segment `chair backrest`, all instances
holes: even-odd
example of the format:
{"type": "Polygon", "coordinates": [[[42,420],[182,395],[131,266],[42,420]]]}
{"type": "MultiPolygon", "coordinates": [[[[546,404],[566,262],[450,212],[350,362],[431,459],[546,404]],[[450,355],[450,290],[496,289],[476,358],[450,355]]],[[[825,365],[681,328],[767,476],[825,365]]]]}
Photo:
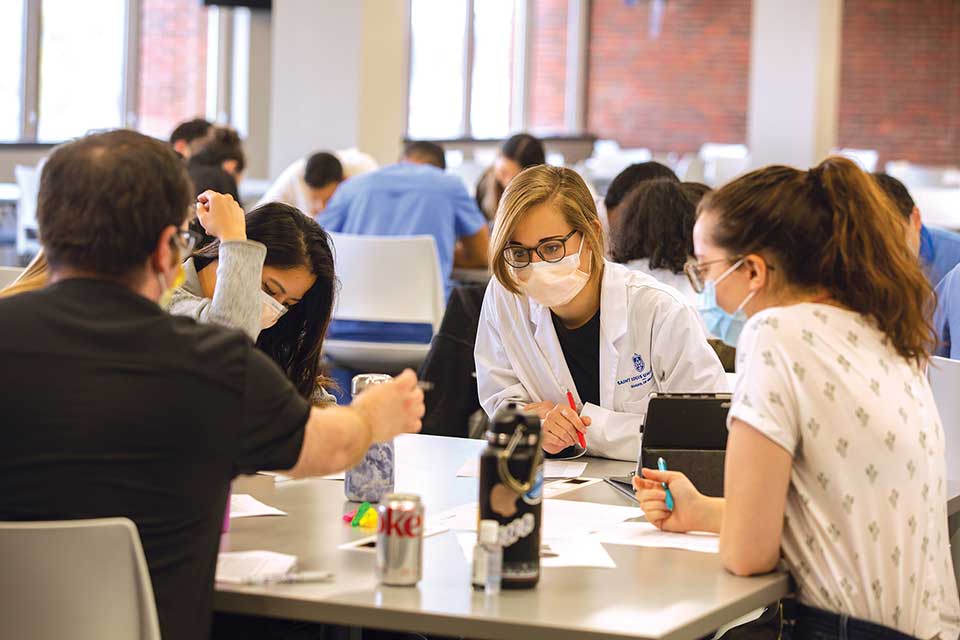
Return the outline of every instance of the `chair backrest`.
{"type": "Polygon", "coordinates": [[[0,638],[14,638],[90,640],[120,638],[146,640],[161,640],[152,586],[137,530],[133,522],[125,517],[71,521],[29,522],[0,522],[0,638]]]}
{"type": "Polygon", "coordinates": [[[23,271],[23,269],[18,267],[0,267],[0,289],[3,289],[13,283],[20,275],[23,271]]]}
{"type": "Polygon", "coordinates": [[[335,319],[386,322],[423,323],[432,325],[435,334],[443,315],[445,295],[435,238],[429,235],[396,237],[392,236],[371,236],[331,233],[335,256],[335,267],[341,286],[333,316],[335,319]]]}
{"type": "Polygon", "coordinates": [[[947,470],[948,479],[960,482],[960,361],[941,357],[933,357],[929,367],[928,376],[945,434],[947,470]]]}
{"type": "Polygon", "coordinates": [[[14,172],[20,192],[17,210],[17,250],[18,254],[35,253],[39,250],[38,229],[36,214],[40,176],[44,162],[42,161],[35,167],[20,165],[15,166],[14,172]]]}

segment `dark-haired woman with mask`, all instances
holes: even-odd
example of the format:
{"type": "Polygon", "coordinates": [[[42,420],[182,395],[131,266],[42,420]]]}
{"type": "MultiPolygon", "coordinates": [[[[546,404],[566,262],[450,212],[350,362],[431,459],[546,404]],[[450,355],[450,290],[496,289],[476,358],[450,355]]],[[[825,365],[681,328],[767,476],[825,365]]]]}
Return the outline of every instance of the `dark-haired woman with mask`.
{"type": "Polygon", "coordinates": [[[902,219],[869,176],[847,159],[831,157],[809,172],[778,165],[754,171],[705,196],[694,230],[695,261],[688,266],[691,283],[701,293],[700,310],[711,330],[737,346],[737,384],[730,412],[723,499],[702,496],[683,474],[645,469],[634,485],[648,521],[666,531],[719,531],[721,559],[728,570],[739,575],[766,573],[783,561],[796,581],[794,622],[782,625],[785,638],[862,639],[956,638],[960,632],[960,608],[948,537],[944,432],[925,371],[935,341],[930,320],[934,300],[929,282],[904,239],[902,219]]]}
{"type": "Polygon", "coordinates": [[[190,316],[202,322],[219,324],[242,330],[283,369],[302,395],[318,405],[335,401],[323,388],[319,370],[320,352],[333,307],[336,287],[333,257],[329,238],[317,223],[292,206],[276,203],[265,204],[246,215],[231,197],[206,191],[198,197],[198,219],[209,234],[218,238],[184,263],[185,282],[174,291],[169,307],[170,313],[190,316]]]}
{"type": "Polygon", "coordinates": [[[501,147],[494,163],[481,177],[477,185],[476,200],[478,206],[490,222],[494,219],[499,202],[508,184],[523,170],[530,167],[545,164],[546,158],[544,144],[537,138],[527,133],[519,133],[512,136],[505,141],[501,147]]]}

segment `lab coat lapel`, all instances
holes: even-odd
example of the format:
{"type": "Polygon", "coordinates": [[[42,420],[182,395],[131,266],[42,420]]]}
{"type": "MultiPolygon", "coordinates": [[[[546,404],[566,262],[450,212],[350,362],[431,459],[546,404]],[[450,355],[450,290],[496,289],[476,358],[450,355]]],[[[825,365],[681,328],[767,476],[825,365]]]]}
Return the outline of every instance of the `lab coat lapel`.
{"type": "Polygon", "coordinates": [[[545,386],[542,390],[543,397],[557,403],[565,401],[564,392],[567,388],[572,392],[579,403],[578,393],[567,365],[558,339],[549,308],[541,305],[528,298],[530,317],[535,326],[534,337],[547,370],[552,373],[554,380],[550,381],[550,375],[544,377],[542,381],[545,386]]]}
{"type": "Polygon", "coordinates": [[[628,304],[626,284],[627,268],[605,261],[601,289],[601,299],[600,356],[599,360],[600,378],[600,394],[601,406],[615,411],[614,400],[621,342],[627,331],[628,324],[627,311],[628,304]]]}

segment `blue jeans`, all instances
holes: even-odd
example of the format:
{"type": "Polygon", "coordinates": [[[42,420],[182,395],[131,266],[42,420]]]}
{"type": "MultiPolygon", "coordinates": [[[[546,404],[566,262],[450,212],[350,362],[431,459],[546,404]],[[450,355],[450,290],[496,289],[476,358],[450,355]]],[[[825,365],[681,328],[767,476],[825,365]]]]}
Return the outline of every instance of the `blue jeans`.
{"type": "Polygon", "coordinates": [[[795,604],[793,625],[785,621],[783,637],[790,640],[916,640],[914,638],[894,629],[852,617],[798,604],[795,604]]]}

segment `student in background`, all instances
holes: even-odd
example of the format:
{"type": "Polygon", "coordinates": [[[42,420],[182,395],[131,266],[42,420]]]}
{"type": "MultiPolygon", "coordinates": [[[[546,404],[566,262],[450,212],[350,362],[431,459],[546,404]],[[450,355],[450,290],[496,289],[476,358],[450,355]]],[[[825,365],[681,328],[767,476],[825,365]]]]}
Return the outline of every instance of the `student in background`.
{"type": "Polygon", "coordinates": [[[582,178],[572,170],[544,165],[525,170],[508,185],[496,217],[491,259],[493,276],[483,302],[475,350],[478,393],[482,407],[490,417],[507,401],[521,402],[543,419],[543,449],[549,454],[560,454],[578,442],[578,432],[584,433],[589,455],[626,460],[638,459],[640,429],[651,392],[709,392],[729,390],[722,367],[707,342],[695,311],[677,292],[648,276],[604,260],[602,234],[594,202],[582,178]],[[593,420],[569,408],[566,391],[571,391],[579,408],[590,402],[593,420]]]}
{"type": "Polygon", "coordinates": [[[488,220],[492,221],[505,188],[513,178],[526,168],[546,163],[545,149],[542,142],[531,134],[521,133],[512,136],[503,143],[494,164],[481,177],[477,186],[476,195],[477,204],[488,220]]]}
{"type": "Polygon", "coordinates": [[[189,316],[201,322],[221,325],[242,330],[282,368],[302,396],[316,405],[324,405],[335,401],[323,388],[329,381],[319,375],[320,353],[333,308],[337,283],[329,238],[316,222],[289,205],[273,203],[258,207],[245,216],[239,205],[229,196],[207,192],[199,197],[198,218],[208,232],[217,239],[184,262],[185,279],[174,291],[168,309],[171,314],[189,316]]]}
{"type": "Polygon", "coordinates": [[[610,249],[611,260],[624,265],[633,270],[648,274],[679,291],[692,306],[696,304],[697,296],[684,272],[685,265],[693,253],[692,231],[695,220],[696,202],[692,201],[680,183],[665,179],[657,179],[644,182],[633,190],[621,203],[616,225],[611,232],[610,249]]]}
{"type": "Polygon", "coordinates": [[[906,221],[908,241],[920,258],[932,285],[937,285],[960,261],[960,234],[937,227],[923,225],[921,213],[904,184],[888,174],[876,173],[872,176],[887,196],[894,204],[906,221]]]}
{"type": "Polygon", "coordinates": [[[607,189],[603,202],[608,222],[608,229],[615,228],[619,207],[622,202],[631,191],[645,181],[663,179],[680,182],[674,171],[665,165],[654,161],[631,164],[615,177],[607,189]]]}
{"type": "MultiPolygon", "coordinates": [[[[193,184],[194,197],[198,197],[205,192],[213,192],[218,194],[229,195],[236,202],[240,201],[237,183],[233,176],[226,172],[219,166],[187,162],[187,170],[193,184]]],[[[197,243],[197,248],[201,248],[206,246],[216,238],[208,234],[197,217],[190,221],[190,229],[201,235],[197,243]]]]}
{"type": "Polygon", "coordinates": [[[242,180],[243,173],[246,167],[246,157],[241,140],[237,131],[230,127],[214,126],[209,136],[203,142],[199,149],[195,150],[188,160],[188,169],[195,165],[218,167],[227,173],[239,184],[242,180]]]}
{"type": "Polygon", "coordinates": [[[924,370],[934,343],[930,328],[931,287],[904,239],[902,221],[870,177],[848,159],[833,157],[807,172],[777,165],[751,172],[704,198],[693,235],[697,265],[691,276],[709,304],[706,318],[721,318],[729,336],[739,335],[737,387],[729,413],[724,498],[706,498],[680,473],[645,470],[634,486],[648,521],[667,531],[719,531],[721,560],[737,576],[771,572],[783,558],[797,584],[798,613],[792,637],[845,638],[957,638],[960,607],[949,548],[944,433],[924,370]],[[661,482],[666,482],[673,496],[673,511],[667,509],[661,482]]]}
{"type": "Polygon", "coordinates": [[[937,307],[934,317],[934,325],[939,341],[934,353],[935,355],[960,360],[960,265],[951,270],[936,287],[937,307]],[[958,335],[958,342],[954,346],[953,335],[958,335]]]}
{"type": "Polygon", "coordinates": [[[327,207],[317,219],[328,232],[392,236],[433,235],[436,240],[442,276],[445,280],[447,296],[452,288],[451,274],[454,267],[481,268],[486,267],[489,232],[485,219],[458,177],[444,173],[445,163],[443,148],[431,142],[415,142],[407,145],[400,162],[354,178],[344,183],[336,192],[327,207]]]}
{"type": "Polygon", "coordinates": [[[296,477],[325,475],[357,464],[372,442],[419,430],[424,401],[412,372],[365,392],[352,406],[313,410],[269,358],[240,333],[168,315],[156,304],[176,280],[190,243],[185,227],[192,200],[184,163],[168,145],[130,130],[93,134],[54,149],[40,180],[38,211],[40,237],[52,270],[50,286],[0,301],[0,407],[3,454],[0,458],[0,521],[21,521],[128,517],[136,524],[150,573],[162,637],[183,640],[200,640],[209,636],[215,567],[229,484],[237,474],[286,469],[296,477]]]}
{"type": "Polygon", "coordinates": [[[205,141],[209,138],[213,124],[203,118],[198,118],[180,123],[172,132],[169,141],[174,150],[184,159],[189,159],[194,152],[200,148],[205,141]]]}
{"type": "Polygon", "coordinates": [[[270,202],[280,202],[293,206],[310,215],[316,215],[323,211],[339,185],[346,179],[376,170],[379,166],[372,157],[355,149],[348,149],[332,153],[326,152],[313,153],[309,158],[301,158],[284,170],[259,201],[258,206],[270,202]]]}

